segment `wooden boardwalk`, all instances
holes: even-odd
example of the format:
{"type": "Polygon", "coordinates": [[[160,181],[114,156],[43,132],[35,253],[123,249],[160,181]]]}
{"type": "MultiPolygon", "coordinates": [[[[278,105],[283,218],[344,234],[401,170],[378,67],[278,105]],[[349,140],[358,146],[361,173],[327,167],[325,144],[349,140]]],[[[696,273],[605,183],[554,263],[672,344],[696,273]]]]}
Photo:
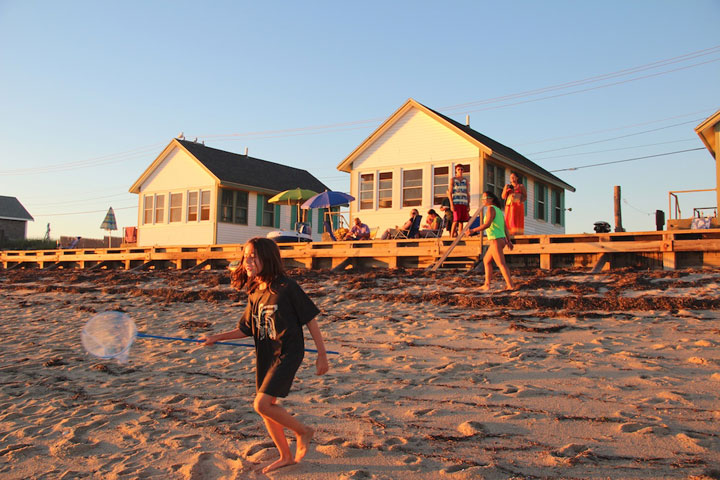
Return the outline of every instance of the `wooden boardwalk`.
{"type": "MultiPolygon", "coordinates": [[[[720,267],[720,229],[648,232],[634,232],[599,234],[541,235],[517,236],[514,251],[505,253],[511,266],[521,266],[544,269],[582,267],[595,270],[633,266],[670,269],[707,266],[720,267]]],[[[137,270],[171,268],[181,269],[224,268],[228,263],[242,258],[242,244],[198,246],[94,248],[56,250],[0,251],[0,266],[4,269],[30,268],[47,269],[114,269],[137,270]]],[[[452,239],[445,237],[441,239],[381,240],[346,242],[317,242],[294,244],[280,244],[281,253],[287,268],[331,269],[360,268],[429,268],[451,247],[452,239]]],[[[480,259],[483,245],[479,237],[463,238],[449,255],[442,268],[469,269],[480,259]]]]}

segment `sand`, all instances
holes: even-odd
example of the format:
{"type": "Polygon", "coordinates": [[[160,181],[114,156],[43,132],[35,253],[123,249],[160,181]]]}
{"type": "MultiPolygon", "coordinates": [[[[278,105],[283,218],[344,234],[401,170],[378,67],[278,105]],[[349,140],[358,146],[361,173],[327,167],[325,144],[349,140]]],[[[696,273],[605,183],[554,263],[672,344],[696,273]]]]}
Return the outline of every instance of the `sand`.
{"type": "Polygon", "coordinates": [[[83,351],[80,341],[81,326],[96,312],[118,310],[129,314],[143,333],[195,338],[205,333],[232,328],[245,306],[245,295],[231,290],[226,272],[162,272],[0,271],[0,479],[139,478],[176,479],[326,479],[689,478],[720,479],[720,270],[703,269],[671,272],[624,270],[596,275],[581,271],[515,272],[520,291],[500,292],[500,277],[491,293],[479,293],[482,274],[381,271],[361,273],[291,272],[324,313],[318,318],[329,349],[341,352],[330,356],[331,371],[323,377],[314,376],[314,354],[308,353],[289,397],[281,404],[317,430],[313,446],[303,463],[263,475],[261,471],[277,454],[252,404],[254,393],[254,349],[143,339],[135,341],[126,364],[94,358],[83,351]]]}

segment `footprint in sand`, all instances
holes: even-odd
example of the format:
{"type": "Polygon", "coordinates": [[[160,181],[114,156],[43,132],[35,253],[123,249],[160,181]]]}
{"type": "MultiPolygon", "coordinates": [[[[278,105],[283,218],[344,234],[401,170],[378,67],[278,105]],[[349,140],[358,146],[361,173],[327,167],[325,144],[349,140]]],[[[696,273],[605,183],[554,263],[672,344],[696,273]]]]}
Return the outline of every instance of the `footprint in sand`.
{"type": "Polygon", "coordinates": [[[377,478],[367,470],[362,469],[358,470],[351,471],[343,474],[338,478],[344,479],[351,480],[361,480],[372,479],[377,478]]]}
{"type": "Polygon", "coordinates": [[[265,441],[267,442],[256,442],[250,445],[247,449],[243,451],[242,455],[247,458],[252,458],[254,461],[259,460],[254,458],[257,455],[267,451],[270,449],[274,448],[274,443],[265,441]]]}
{"type": "Polygon", "coordinates": [[[184,467],[180,469],[179,473],[187,480],[224,479],[236,478],[237,472],[242,469],[242,462],[238,459],[223,458],[208,452],[203,452],[198,454],[184,467]]]}
{"type": "Polygon", "coordinates": [[[717,441],[713,442],[713,437],[699,432],[682,432],[675,435],[675,438],[687,449],[695,451],[704,451],[714,446],[713,443],[720,443],[717,441]]]}
{"type": "Polygon", "coordinates": [[[466,436],[483,435],[486,433],[486,429],[482,423],[475,421],[466,421],[458,426],[458,431],[466,436]]]}
{"type": "Polygon", "coordinates": [[[434,409],[430,408],[425,408],[427,409],[412,410],[411,409],[410,414],[415,417],[421,417],[425,416],[434,412],[434,409]]]}

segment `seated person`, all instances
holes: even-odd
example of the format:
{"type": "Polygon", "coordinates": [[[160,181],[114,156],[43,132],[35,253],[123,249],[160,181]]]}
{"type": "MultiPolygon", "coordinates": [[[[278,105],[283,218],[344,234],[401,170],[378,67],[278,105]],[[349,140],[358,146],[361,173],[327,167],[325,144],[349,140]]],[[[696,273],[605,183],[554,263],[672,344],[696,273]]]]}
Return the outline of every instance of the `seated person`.
{"type": "Polygon", "coordinates": [[[366,224],[362,223],[359,217],[355,217],[354,224],[348,232],[344,236],[341,240],[368,240],[370,236],[370,229],[366,224]]]}
{"type": "Polygon", "coordinates": [[[385,231],[381,238],[382,240],[395,238],[400,231],[404,232],[407,236],[413,224],[415,217],[420,214],[417,209],[412,209],[410,219],[404,223],[400,229],[396,224],[395,228],[390,228],[385,231]]]}
{"type": "Polygon", "coordinates": [[[442,223],[440,217],[434,209],[430,209],[428,212],[428,216],[425,224],[423,228],[419,232],[419,238],[426,238],[431,236],[435,237],[442,233],[441,228],[442,223]]]}
{"type": "Polygon", "coordinates": [[[444,221],[445,229],[450,233],[452,229],[453,219],[453,213],[451,209],[449,200],[448,198],[444,198],[441,205],[440,209],[444,212],[444,221]]]}

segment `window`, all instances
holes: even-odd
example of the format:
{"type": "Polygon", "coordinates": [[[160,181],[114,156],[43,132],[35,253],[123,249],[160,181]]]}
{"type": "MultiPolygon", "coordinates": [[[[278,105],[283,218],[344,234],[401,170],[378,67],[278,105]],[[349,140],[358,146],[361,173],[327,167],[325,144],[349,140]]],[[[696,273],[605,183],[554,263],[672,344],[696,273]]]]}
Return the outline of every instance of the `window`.
{"type": "Polygon", "coordinates": [[[170,193],[170,203],[169,222],[180,222],[182,219],[182,203],[183,193],[170,193]]]}
{"type": "Polygon", "coordinates": [[[360,209],[372,209],[374,206],[374,174],[360,174],[360,209]]]}
{"type": "Polygon", "coordinates": [[[416,170],[407,170],[403,172],[402,195],[402,206],[407,207],[420,206],[422,202],[422,172],[421,168],[416,170]]]}
{"type": "Polygon", "coordinates": [[[188,197],[187,222],[196,222],[198,219],[198,191],[192,191],[188,193],[188,197]]]}
{"type": "Polygon", "coordinates": [[[443,200],[447,198],[447,194],[449,182],[449,167],[435,167],[433,173],[433,205],[441,205],[443,200]]]}
{"type": "Polygon", "coordinates": [[[535,184],[535,218],[539,220],[547,221],[548,217],[547,212],[547,200],[548,190],[547,186],[543,184],[536,181],[535,184]]]}
{"type": "Polygon", "coordinates": [[[392,172],[379,173],[378,198],[379,208],[392,208],[392,186],[393,176],[392,172]]]}
{"type": "Polygon", "coordinates": [[[237,191],[225,189],[221,189],[221,202],[220,221],[222,222],[246,225],[248,224],[248,192],[244,191],[237,191]]]}
{"type": "Polygon", "coordinates": [[[485,190],[493,192],[500,200],[501,198],[502,191],[505,184],[505,169],[499,166],[488,162],[486,165],[486,169],[485,190]]]}
{"type": "Polygon", "coordinates": [[[208,189],[201,192],[200,219],[202,221],[206,221],[210,219],[210,205],[211,193],[208,189]]]}
{"type": "Polygon", "coordinates": [[[153,222],[154,199],[154,195],[145,195],[144,198],[144,208],[143,206],[144,211],[143,222],[145,224],[152,224],[153,222]]]}
{"type": "Polygon", "coordinates": [[[553,189],[552,193],[553,203],[553,223],[559,225],[563,225],[563,216],[564,210],[562,190],[553,189]]]}
{"type": "Polygon", "coordinates": [[[165,194],[161,195],[157,195],[155,198],[155,217],[154,224],[164,223],[165,199],[165,194]]]}
{"type": "Polygon", "coordinates": [[[258,200],[261,206],[261,221],[260,226],[270,227],[274,227],[275,221],[274,215],[275,213],[275,209],[273,204],[268,203],[268,197],[264,195],[258,195],[258,200]]]}

